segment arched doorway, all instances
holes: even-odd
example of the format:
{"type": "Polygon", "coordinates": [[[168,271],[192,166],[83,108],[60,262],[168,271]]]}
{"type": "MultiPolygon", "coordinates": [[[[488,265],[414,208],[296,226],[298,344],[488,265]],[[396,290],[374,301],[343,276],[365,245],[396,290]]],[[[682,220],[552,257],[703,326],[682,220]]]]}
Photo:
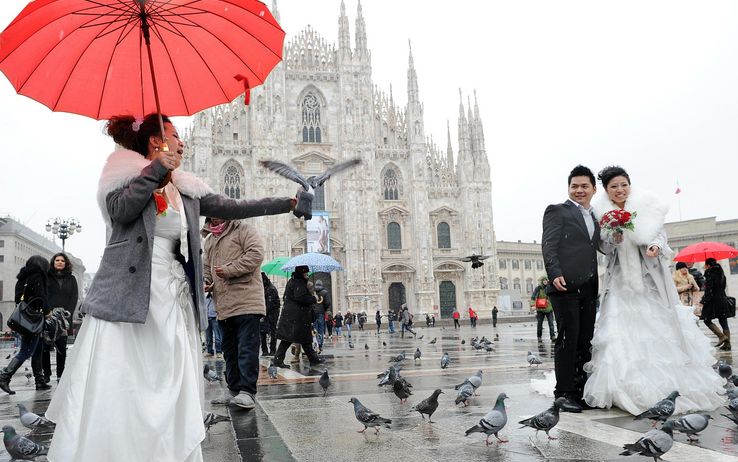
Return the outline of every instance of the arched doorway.
{"type": "Polygon", "coordinates": [[[405,287],[403,283],[396,282],[389,285],[389,309],[397,313],[399,312],[401,307],[406,301],[406,292],[405,287]]]}
{"type": "Polygon", "coordinates": [[[450,281],[441,281],[439,285],[439,297],[441,317],[442,319],[451,318],[453,312],[456,307],[456,289],[454,283],[450,281]]]}

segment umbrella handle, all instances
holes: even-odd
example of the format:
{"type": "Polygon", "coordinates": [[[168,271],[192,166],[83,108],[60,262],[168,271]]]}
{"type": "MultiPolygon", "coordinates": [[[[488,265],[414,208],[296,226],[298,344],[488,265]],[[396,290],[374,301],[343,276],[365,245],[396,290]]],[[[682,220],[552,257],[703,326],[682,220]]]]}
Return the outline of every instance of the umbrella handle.
{"type": "MultiPolygon", "coordinates": [[[[157,83],[154,69],[153,60],[150,44],[150,27],[148,21],[149,14],[145,10],[145,0],[139,0],[140,10],[139,17],[141,21],[141,26],[145,44],[146,46],[152,81],[156,107],[163,145],[161,146],[161,150],[167,152],[169,149],[166,138],[162,114],[160,106],[157,83]]],[[[169,183],[167,179],[172,177],[169,173],[163,184],[169,183]]]]}

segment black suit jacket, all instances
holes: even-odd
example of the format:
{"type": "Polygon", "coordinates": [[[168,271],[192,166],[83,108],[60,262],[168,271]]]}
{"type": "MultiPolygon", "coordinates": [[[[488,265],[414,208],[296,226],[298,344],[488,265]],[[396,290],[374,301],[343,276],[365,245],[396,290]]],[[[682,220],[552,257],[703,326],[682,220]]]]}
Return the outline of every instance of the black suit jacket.
{"type": "Polygon", "coordinates": [[[544,213],[543,222],[542,248],[545,266],[550,281],[545,291],[550,294],[555,293],[561,293],[553,285],[553,280],[562,275],[566,282],[568,292],[576,291],[586,284],[592,284],[596,295],[598,287],[597,254],[600,244],[600,230],[599,225],[595,219],[595,230],[591,239],[584,220],[579,208],[569,201],[559,204],[549,205],[544,213]]]}

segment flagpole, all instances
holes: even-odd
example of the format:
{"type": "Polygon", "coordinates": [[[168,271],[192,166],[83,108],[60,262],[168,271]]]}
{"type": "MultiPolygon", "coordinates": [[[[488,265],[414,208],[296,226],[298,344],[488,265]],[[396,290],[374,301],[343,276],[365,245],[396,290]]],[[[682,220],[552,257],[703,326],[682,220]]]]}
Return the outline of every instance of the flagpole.
{"type": "Polygon", "coordinates": [[[679,181],[677,179],[677,188],[676,193],[678,201],[679,221],[682,221],[682,217],[681,198],[681,189],[679,185],[679,181]]]}

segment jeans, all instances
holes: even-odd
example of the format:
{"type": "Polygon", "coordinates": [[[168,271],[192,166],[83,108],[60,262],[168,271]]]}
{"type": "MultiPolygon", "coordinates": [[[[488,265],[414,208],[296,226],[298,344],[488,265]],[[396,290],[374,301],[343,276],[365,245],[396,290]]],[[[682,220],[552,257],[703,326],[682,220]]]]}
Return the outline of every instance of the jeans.
{"type": "Polygon", "coordinates": [[[542,337],[542,331],[543,321],[545,317],[548,322],[549,334],[550,338],[554,339],[555,335],[553,315],[553,311],[547,313],[541,312],[536,312],[537,322],[537,337],[540,338],[542,337]]]}
{"type": "Polygon", "coordinates": [[[206,338],[206,349],[209,354],[222,353],[222,334],[220,326],[218,323],[217,318],[213,317],[212,318],[208,317],[208,324],[205,332],[206,338]],[[215,351],[213,348],[213,342],[215,347],[215,351]]]}
{"type": "Polygon", "coordinates": [[[325,319],[321,314],[315,320],[313,324],[315,330],[317,334],[317,340],[319,348],[322,349],[324,341],[325,332],[326,326],[325,319]]]}
{"type": "Polygon", "coordinates": [[[335,326],[335,328],[334,329],[337,336],[341,336],[342,334],[342,327],[340,326],[335,326]]]}
{"type": "Polygon", "coordinates": [[[28,359],[31,358],[31,365],[36,384],[45,383],[43,373],[43,350],[42,341],[40,335],[20,335],[20,347],[18,352],[14,358],[19,362],[18,366],[19,366],[28,359]]]}
{"type": "Polygon", "coordinates": [[[389,323],[389,333],[395,333],[394,322],[395,321],[390,320],[389,323]]]}
{"type": "Polygon", "coordinates": [[[238,315],[218,321],[222,334],[222,342],[223,354],[226,366],[225,376],[228,388],[233,392],[245,391],[253,396],[257,390],[256,386],[259,374],[259,352],[260,340],[259,329],[260,315],[251,314],[238,315]]]}
{"type": "Polygon", "coordinates": [[[56,352],[56,374],[57,378],[61,378],[65,365],[67,353],[67,344],[68,336],[61,336],[55,340],[53,347],[46,345],[43,341],[39,342],[43,350],[42,353],[42,360],[43,372],[45,377],[51,377],[51,362],[50,360],[52,347],[56,352]]]}
{"type": "Polygon", "coordinates": [[[346,324],[345,327],[349,338],[351,337],[351,333],[352,329],[351,328],[351,324],[346,324]]]}

